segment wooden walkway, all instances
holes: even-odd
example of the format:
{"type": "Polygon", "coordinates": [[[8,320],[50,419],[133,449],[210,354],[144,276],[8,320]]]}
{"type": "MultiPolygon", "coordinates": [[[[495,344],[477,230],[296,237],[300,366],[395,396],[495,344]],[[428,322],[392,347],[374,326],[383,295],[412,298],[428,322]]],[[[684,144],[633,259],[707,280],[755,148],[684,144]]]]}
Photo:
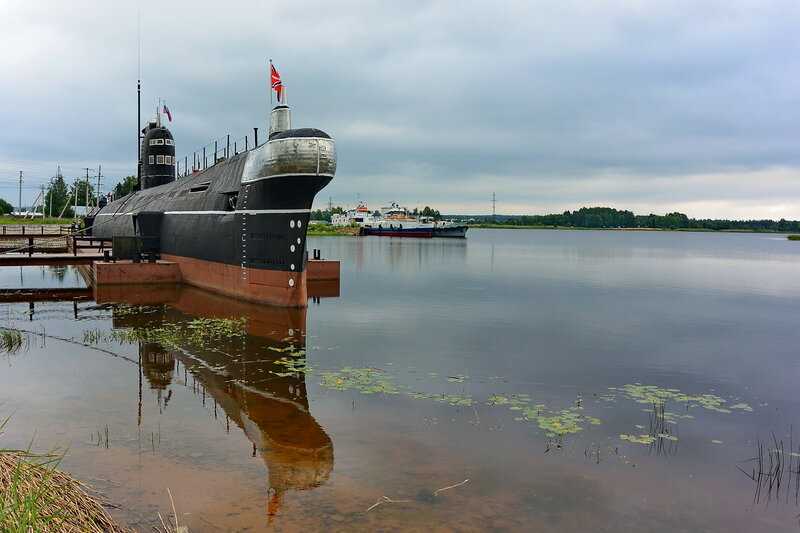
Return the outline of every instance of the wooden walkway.
{"type": "Polygon", "coordinates": [[[16,288],[12,289],[0,288],[0,302],[8,303],[14,302],[53,301],[76,300],[89,300],[93,299],[93,293],[91,288],[16,288]]]}
{"type": "Polygon", "coordinates": [[[67,265],[90,264],[94,261],[98,261],[103,259],[103,255],[96,253],[85,253],[81,252],[76,255],[72,253],[58,253],[54,254],[48,253],[42,254],[34,253],[33,255],[23,254],[0,254],[0,266],[44,266],[67,265]]]}

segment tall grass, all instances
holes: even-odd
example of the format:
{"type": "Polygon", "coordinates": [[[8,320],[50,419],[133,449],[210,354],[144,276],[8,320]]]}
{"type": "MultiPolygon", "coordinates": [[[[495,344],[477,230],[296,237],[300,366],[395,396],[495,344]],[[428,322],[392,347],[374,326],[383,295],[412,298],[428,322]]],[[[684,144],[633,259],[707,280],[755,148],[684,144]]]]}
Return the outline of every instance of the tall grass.
{"type": "MultiPolygon", "coordinates": [[[[64,454],[34,454],[29,451],[0,449],[0,531],[9,533],[52,532],[88,532],[92,533],[109,532],[113,533],[127,531],[116,523],[97,499],[86,493],[86,487],[58,469],[64,454]]],[[[7,418],[0,423],[0,435],[8,422],[7,418]]]]}
{"type": "Polygon", "coordinates": [[[20,331],[14,329],[0,328],[0,351],[1,351],[11,354],[15,353],[21,349],[26,342],[26,339],[20,331]]]}

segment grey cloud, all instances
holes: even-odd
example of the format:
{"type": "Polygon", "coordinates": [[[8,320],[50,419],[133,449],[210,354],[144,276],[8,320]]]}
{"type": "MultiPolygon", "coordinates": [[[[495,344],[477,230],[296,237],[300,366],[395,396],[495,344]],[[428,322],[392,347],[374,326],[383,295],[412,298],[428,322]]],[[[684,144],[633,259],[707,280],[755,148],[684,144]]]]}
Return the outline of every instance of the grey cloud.
{"type": "MultiPolygon", "coordinates": [[[[793,2],[673,2],[660,4],[620,2],[416,2],[370,3],[348,2],[215,3],[142,1],[144,103],[149,112],[157,95],[166,98],[175,115],[173,129],[181,155],[229,132],[238,137],[267,124],[266,58],[274,57],[287,83],[296,124],[318,126],[335,135],[340,156],[339,175],[320,197],[353,203],[357,194],[375,204],[405,197],[409,202],[440,203],[465,212],[487,204],[486,192],[495,190],[519,211],[539,211],[606,202],[664,209],[689,199],[696,210],[722,201],[738,214],[757,216],[771,205],[800,205],[798,190],[780,181],[771,195],[741,176],[778,169],[791,176],[800,165],[798,153],[798,41],[793,35],[800,20],[800,6],[793,2]],[[607,181],[609,174],[620,177],[616,186],[607,181]]],[[[102,162],[111,182],[134,170],[136,6],[99,2],[37,4],[13,1],[0,7],[0,29],[11,52],[0,59],[5,75],[1,81],[0,120],[15,127],[0,130],[0,183],[13,178],[19,165],[26,165],[33,179],[45,180],[59,160],[69,169],[102,162]]],[[[800,219],[800,210],[787,213],[800,219]]]]}

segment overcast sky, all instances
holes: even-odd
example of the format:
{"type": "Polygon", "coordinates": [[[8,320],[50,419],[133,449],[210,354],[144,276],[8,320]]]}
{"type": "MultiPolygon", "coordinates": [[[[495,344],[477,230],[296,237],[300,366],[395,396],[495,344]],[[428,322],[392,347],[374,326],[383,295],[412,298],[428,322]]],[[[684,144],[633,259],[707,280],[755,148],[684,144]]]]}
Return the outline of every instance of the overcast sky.
{"type": "Polygon", "coordinates": [[[151,114],[160,95],[174,114],[173,130],[179,158],[228,133],[237,138],[266,127],[269,102],[266,58],[273,58],[287,86],[295,126],[319,127],[337,139],[338,174],[314,204],[354,204],[358,196],[374,207],[396,201],[409,206],[428,204],[450,213],[487,213],[495,191],[499,213],[543,213],[594,205],[633,209],[636,213],[679,211],[701,218],[800,218],[800,1],[570,1],[440,2],[246,1],[83,1],[1,0],[0,11],[0,195],[16,205],[18,170],[26,171],[23,203],[28,203],[60,164],[70,179],[102,164],[106,191],[124,176],[136,172],[137,5],[141,13],[143,118],[151,114]]]}

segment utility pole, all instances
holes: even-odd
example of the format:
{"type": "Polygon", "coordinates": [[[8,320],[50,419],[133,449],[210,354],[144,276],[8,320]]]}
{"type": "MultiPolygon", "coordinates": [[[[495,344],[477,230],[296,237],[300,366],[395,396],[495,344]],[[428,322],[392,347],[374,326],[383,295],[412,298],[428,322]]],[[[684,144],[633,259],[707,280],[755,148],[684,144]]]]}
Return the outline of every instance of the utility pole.
{"type": "Polygon", "coordinates": [[[74,189],[75,187],[74,196],[74,211],[73,218],[77,218],[78,195],[78,188],[79,178],[75,177],[75,182],[74,189]]]}
{"type": "Polygon", "coordinates": [[[329,210],[328,208],[329,213],[332,213],[332,198],[333,197],[329,196],[329,210]]]}
{"type": "Polygon", "coordinates": [[[492,216],[494,222],[496,219],[496,196],[495,192],[493,192],[492,197],[492,216]]]}
{"type": "Polygon", "coordinates": [[[83,168],[86,170],[86,177],[85,181],[86,185],[85,196],[85,202],[86,214],[88,214],[89,200],[89,172],[90,168],[86,167],[83,168]]]}
{"type": "Polygon", "coordinates": [[[41,199],[42,205],[41,203],[42,214],[44,218],[45,210],[45,186],[43,183],[41,186],[41,199]]]}
{"type": "Polygon", "coordinates": [[[58,165],[57,169],[57,173],[54,179],[51,180],[50,190],[49,209],[49,217],[52,217],[52,212],[53,190],[53,186],[58,179],[61,178],[61,172],[60,165],[58,165]]]}
{"type": "Polygon", "coordinates": [[[22,204],[21,206],[22,200],[22,190],[23,176],[23,172],[21,169],[19,172],[19,198],[18,211],[21,215],[22,211],[22,204]]]}
{"type": "Polygon", "coordinates": [[[96,196],[96,200],[95,207],[99,207],[99,203],[101,186],[101,165],[98,165],[97,187],[96,196]]]}

